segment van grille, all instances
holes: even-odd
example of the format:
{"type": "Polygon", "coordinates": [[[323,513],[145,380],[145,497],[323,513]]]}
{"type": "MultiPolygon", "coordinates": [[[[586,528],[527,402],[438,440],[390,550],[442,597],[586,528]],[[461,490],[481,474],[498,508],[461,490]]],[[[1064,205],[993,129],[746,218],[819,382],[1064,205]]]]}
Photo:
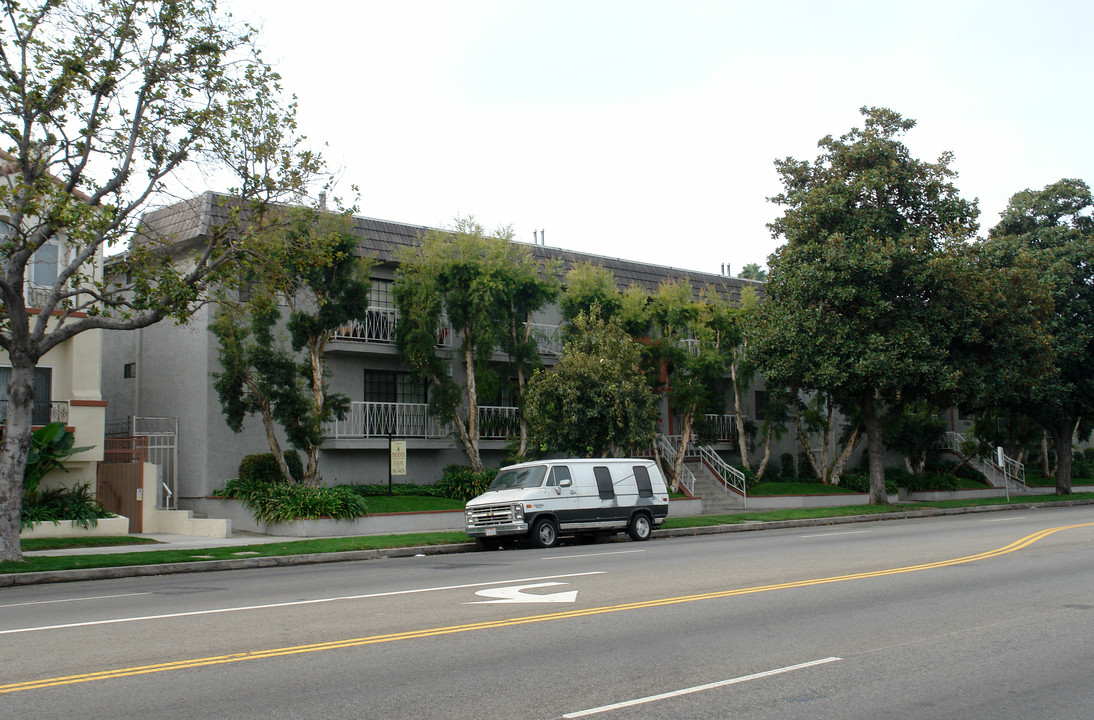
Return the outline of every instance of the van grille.
{"type": "Polygon", "coordinates": [[[469,527],[480,527],[509,524],[514,521],[512,504],[481,506],[467,509],[467,521],[469,527]]]}

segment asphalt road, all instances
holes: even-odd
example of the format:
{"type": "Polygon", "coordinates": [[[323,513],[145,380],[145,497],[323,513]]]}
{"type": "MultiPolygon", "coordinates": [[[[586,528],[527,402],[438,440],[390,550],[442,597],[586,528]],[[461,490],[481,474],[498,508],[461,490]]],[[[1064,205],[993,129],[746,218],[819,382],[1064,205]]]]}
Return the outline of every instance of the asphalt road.
{"type": "Polygon", "coordinates": [[[465,554],[0,589],[0,717],[30,718],[629,718],[1094,718],[1094,642],[1094,508],[1078,507],[868,523],[857,525],[465,554]]]}

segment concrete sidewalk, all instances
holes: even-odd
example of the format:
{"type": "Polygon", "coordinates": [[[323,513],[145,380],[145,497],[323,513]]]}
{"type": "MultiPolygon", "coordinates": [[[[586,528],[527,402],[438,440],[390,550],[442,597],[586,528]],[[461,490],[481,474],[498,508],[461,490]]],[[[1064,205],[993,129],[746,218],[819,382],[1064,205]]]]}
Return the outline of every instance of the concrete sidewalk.
{"type": "Polygon", "coordinates": [[[22,554],[27,557],[90,555],[114,554],[151,551],[177,550],[243,546],[281,542],[290,542],[308,538],[299,538],[265,535],[254,533],[237,531],[229,538],[214,538],[185,535],[157,534],[133,534],[129,537],[149,539],[156,541],[151,543],[96,547],[83,547],[33,551],[26,551],[22,554]]]}

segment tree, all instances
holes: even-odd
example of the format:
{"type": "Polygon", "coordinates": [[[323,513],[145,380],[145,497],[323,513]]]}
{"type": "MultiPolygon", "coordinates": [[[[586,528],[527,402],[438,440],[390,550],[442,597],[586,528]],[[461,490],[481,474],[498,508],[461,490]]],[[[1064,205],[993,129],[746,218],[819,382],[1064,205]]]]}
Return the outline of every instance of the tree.
{"type": "Polygon", "coordinates": [[[356,257],[357,244],[344,215],[325,215],[303,208],[290,209],[281,227],[255,240],[251,258],[243,267],[255,289],[251,300],[242,308],[224,300],[211,330],[218,336],[222,372],[215,375],[214,384],[230,427],[238,433],[245,415],[258,412],[264,422],[268,443],[286,479],[292,479],[274,430],[274,421],[282,426],[291,445],[305,454],[307,460],[303,483],[314,486],[320,485],[319,454],[324,439],[322,423],[345,416],[350,401],[345,395],[328,393],[324,358],[326,345],[340,326],[364,316],[369,301],[368,263],[356,257]],[[289,311],[287,322],[291,351],[273,333],[281,316],[279,303],[284,303],[289,311]]]}
{"type": "Polygon", "coordinates": [[[944,395],[955,390],[960,377],[947,362],[956,329],[948,317],[955,302],[951,268],[958,264],[954,247],[975,233],[976,205],[961,198],[951,180],[949,152],[933,164],[915,159],[898,137],[914,127],[915,122],[887,109],[862,108],[866,123],[837,139],[829,135],[818,142],[822,152],[814,162],[787,159],[776,161],[784,191],[771,200],[786,210],[770,227],[774,236],[785,238],[785,244],[773,255],[758,324],[751,335],[761,370],[774,384],[827,394],[847,414],[860,413],[869,449],[871,504],[885,503],[883,426],[886,413],[918,397],[944,395]]]}
{"type": "Polygon", "coordinates": [[[651,445],[660,413],[657,400],[644,377],[641,348],[618,324],[600,318],[594,306],[592,315],[579,314],[573,321],[574,333],[566,344],[558,364],[551,369],[538,371],[531,379],[525,400],[525,412],[534,436],[544,443],[544,449],[584,457],[606,457],[612,455],[626,455],[651,445]]]}
{"type": "Polygon", "coordinates": [[[743,267],[739,275],[740,278],[758,281],[765,281],[767,277],[767,271],[761,268],[761,266],[757,263],[749,263],[743,267]]]}
{"type": "Polygon", "coordinates": [[[510,358],[526,372],[533,359],[517,345],[516,328],[551,299],[554,279],[546,279],[526,246],[511,242],[512,230],[504,227],[489,235],[474,219],[459,219],[453,232],[432,231],[420,244],[401,253],[393,290],[399,317],[395,343],[416,376],[430,384],[430,413],[451,422],[474,471],[484,470],[479,451],[479,385],[484,382],[497,384],[498,374],[492,361],[495,350],[511,350],[510,358]],[[462,385],[448,372],[446,359],[437,354],[438,334],[446,323],[453,330],[464,379],[462,385]]]}
{"type": "Polygon", "coordinates": [[[735,349],[741,341],[737,311],[711,292],[705,292],[698,298],[694,297],[691,282],[663,282],[651,297],[650,312],[655,335],[648,340],[653,362],[664,372],[670,409],[680,417],[681,425],[673,472],[673,490],[677,489],[686,453],[695,425],[701,422],[705,414],[719,405],[721,385],[733,362],[735,349]]]}
{"type": "Polygon", "coordinates": [[[807,459],[815,477],[824,484],[839,485],[843,469],[860,440],[861,423],[856,417],[842,425],[836,419],[837,403],[830,393],[814,392],[812,396],[804,400],[796,393],[795,413],[796,431],[801,451],[807,459]],[[814,451],[807,436],[811,433],[821,435],[819,453],[814,451]],[[843,448],[835,453],[841,444],[843,448]]]}
{"type": "Polygon", "coordinates": [[[986,245],[990,251],[995,269],[1012,272],[1026,266],[1034,266],[1051,298],[1052,313],[1045,321],[1046,338],[1050,344],[1049,360],[1026,394],[1002,399],[999,405],[1017,410],[1034,420],[1052,439],[1057,459],[1056,493],[1062,495],[1071,493],[1072,441],[1077,432],[1082,440],[1090,435],[1090,425],[1084,427],[1083,418],[1091,418],[1094,413],[1094,289],[1094,221],[1091,214],[1094,204],[1090,188],[1083,180],[1063,179],[1038,191],[1027,189],[1013,196],[998,225],[991,230],[986,245]]]}
{"type": "Polygon", "coordinates": [[[296,134],[295,107],[281,103],[278,75],[258,56],[251,30],[218,13],[214,0],[128,0],[90,5],[76,0],[42,0],[29,4],[3,0],[3,38],[0,42],[0,129],[5,140],[4,182],[0,182],[0,212],[6,225],[0,251],[4,267],[0,282],[0,347],[7,351],[12,366],[8,419],[0,454],[0,560],[18,560],[20,485],[30,441],[33,368],[46,352],[78,334],[93,329],[129,330],[147,326],[167,316],[185,319],[246,243],[251,227],[263,224],[263,208],[272,200],[297,196],[321,167],[319,157],[302,150],[302,139],[296,134]],[[172,180],[199,164],[209,173],[224,168],[236,177],[232,220],[210,232],[210,242],[179,266],[150,239],[132,246],[126,260],[134,282],[114,285],[103,280],[97,269],[103,249],[129,239],[140,215],[172,180]],[[35,297],[35,312],[29,312],[23,293],[29,269],[51,241],[62,244],[55,280],[35,297]]]}

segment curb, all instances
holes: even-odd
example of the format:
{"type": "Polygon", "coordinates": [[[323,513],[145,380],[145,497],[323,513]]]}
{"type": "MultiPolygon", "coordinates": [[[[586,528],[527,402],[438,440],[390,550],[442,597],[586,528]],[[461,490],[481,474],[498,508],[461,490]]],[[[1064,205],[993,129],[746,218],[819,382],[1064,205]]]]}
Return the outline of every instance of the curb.
{"type": "MultiPolygon", "coordinates": [[[[257,557],[180,563],[169,563],[69,570],[1,574],[0,587],[191,573],[332,563],[470,552],[477,548],[473,542],[296,555],[257,557]]],[[[811,527],[891,520],[911,519],[966,514],[1094,505],[1094,500],[1066,500],[1046,502],[955,508],[943,508],[794,520],[750,522],[653,531],[651,538],[685,537],[778,529],[811,527]]]]}

